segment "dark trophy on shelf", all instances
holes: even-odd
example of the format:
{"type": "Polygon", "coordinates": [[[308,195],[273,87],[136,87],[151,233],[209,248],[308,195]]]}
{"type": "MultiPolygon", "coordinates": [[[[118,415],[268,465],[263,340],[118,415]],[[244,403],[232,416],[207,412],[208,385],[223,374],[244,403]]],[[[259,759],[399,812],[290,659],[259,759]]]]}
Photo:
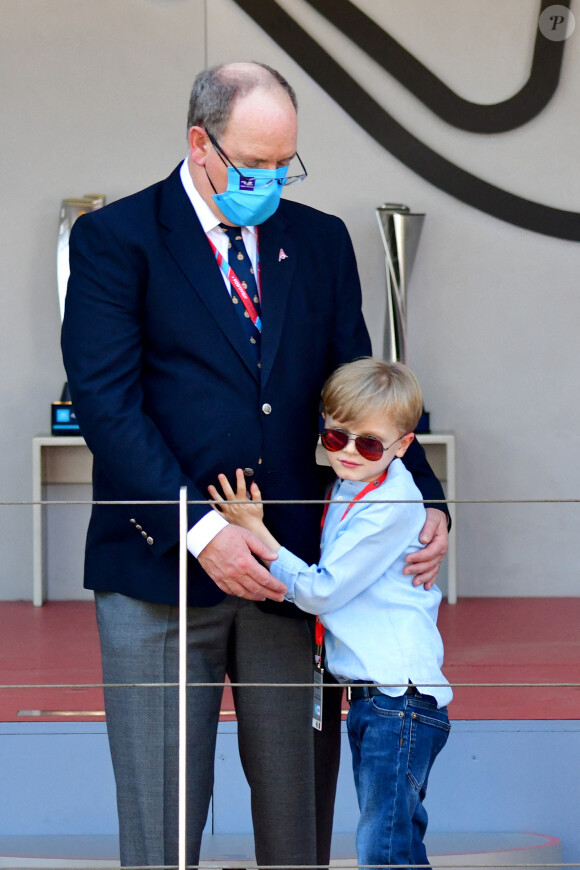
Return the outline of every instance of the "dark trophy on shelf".
{"type": "MultiPolygon", "coordinates": [[[[58,291],[61,321],[64,317],[65,303],[68,279],[70,274],[69,261],[69,238],[72,227],[77,218],[86,212],[95,210],[105,205],[105,196],[100,194],[87,194],[82,197],[63,199],[61,204],[57,248],[57,275],[58,291]]],[[[73,408],[67,383],[65,381],[59,401],[53,402],[51,408],[51,434],[56,435],[79,435],[80,431],[73,408]]]]}
{"type": "MultiPolygon", "coordinates": [[[[407,205],[386,203],[376,209],[377,217],[386,255],[386,307],[383,352],[383,356],[386,360],[407,363],[407,330],[406,325],[407,303],[407,290],[425,216],[423,213],[412,213],[407,205]]],[[[416,431],[425,433],[429,431],[429,413],[424,411],[416,431]]]]}

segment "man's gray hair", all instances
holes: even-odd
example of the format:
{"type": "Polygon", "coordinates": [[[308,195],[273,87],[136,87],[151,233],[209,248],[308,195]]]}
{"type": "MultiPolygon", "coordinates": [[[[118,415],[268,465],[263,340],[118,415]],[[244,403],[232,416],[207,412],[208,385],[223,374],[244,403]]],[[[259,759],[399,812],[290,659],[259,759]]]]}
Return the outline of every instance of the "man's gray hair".
{"type": "Polygon", "coordinates": [[[235,100],[246,95],[256,88],[280,87],[287,93],[295,109],[297,109],[297,101],[295,91],[283,76],[276,70],[263,63],[253,62],[245,64],[223,64],[201,72],[195,79],[190,95],[187,125],[188,130],[193,126],[199,126],[210,131],[217,139],[222,135],[227,125],[235,100]]]}

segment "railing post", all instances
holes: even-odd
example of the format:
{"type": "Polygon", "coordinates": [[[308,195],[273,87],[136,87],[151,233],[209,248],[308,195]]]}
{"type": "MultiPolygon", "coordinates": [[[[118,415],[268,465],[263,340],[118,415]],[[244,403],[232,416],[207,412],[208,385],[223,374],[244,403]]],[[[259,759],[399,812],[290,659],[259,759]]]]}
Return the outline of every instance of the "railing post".
{"type": "Polygon", "coordinates": [[[179,654],[179,756],[178,760],[179,770],[178,805],[178,870],[186,870],[186,847],[187,841],[186,818],[187,782],[186,773],[187,737],[187,554],[187,487],[181,487],[179,499],[179,654]]]}

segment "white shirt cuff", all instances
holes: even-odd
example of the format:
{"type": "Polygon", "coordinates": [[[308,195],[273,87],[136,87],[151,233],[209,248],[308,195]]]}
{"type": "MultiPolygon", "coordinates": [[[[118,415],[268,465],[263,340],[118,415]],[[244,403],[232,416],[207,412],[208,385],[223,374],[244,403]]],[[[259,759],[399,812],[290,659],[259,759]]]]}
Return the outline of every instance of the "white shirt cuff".
{"type": "Polygon", "coordinates": [[[197,558],[201,552],[222,529],[226,527],[228,523],[226,519],[214,510],[210,510],[207,514],[202,517],[187,533],[187,548],[192,555],[197,558]]]}

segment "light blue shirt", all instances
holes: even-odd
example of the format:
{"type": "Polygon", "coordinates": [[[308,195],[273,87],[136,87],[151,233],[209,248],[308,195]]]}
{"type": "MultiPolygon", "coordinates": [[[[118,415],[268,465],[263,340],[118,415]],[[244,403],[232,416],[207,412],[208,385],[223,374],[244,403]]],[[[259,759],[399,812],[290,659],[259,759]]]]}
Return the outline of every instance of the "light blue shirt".
{"type": "Polygon", "coordinates": [[[343,502],[329,505],[323,530],[320,563],[310,566],[284,548],[280,549],[277,560],[272,563],[270,572],[288,586],[286,598],[308,613],[318,614],[326,629],[326,667],[341,682],[361,681],[383,684],[382,691],[392,696],[403,695],[410,680],[421,692],[435,697],[440,708],[450,702],[453,692],[442,674],[443,646],[436,622],[441,593],[436,586],[429,590],[412,585],[413,576],[404,575],[405,556],[421,548],[418,538],[425,521],[425,508],[421,503],[387,504],[378,501],[420,500],[422,496],[401,460],[396,457],[390,464],[386,481],[366,495],[364,502],[355,502],[344,518],[343,514],[349,503],[367,484],[339,479],[332,490],[331,499],[343,502]]]}

